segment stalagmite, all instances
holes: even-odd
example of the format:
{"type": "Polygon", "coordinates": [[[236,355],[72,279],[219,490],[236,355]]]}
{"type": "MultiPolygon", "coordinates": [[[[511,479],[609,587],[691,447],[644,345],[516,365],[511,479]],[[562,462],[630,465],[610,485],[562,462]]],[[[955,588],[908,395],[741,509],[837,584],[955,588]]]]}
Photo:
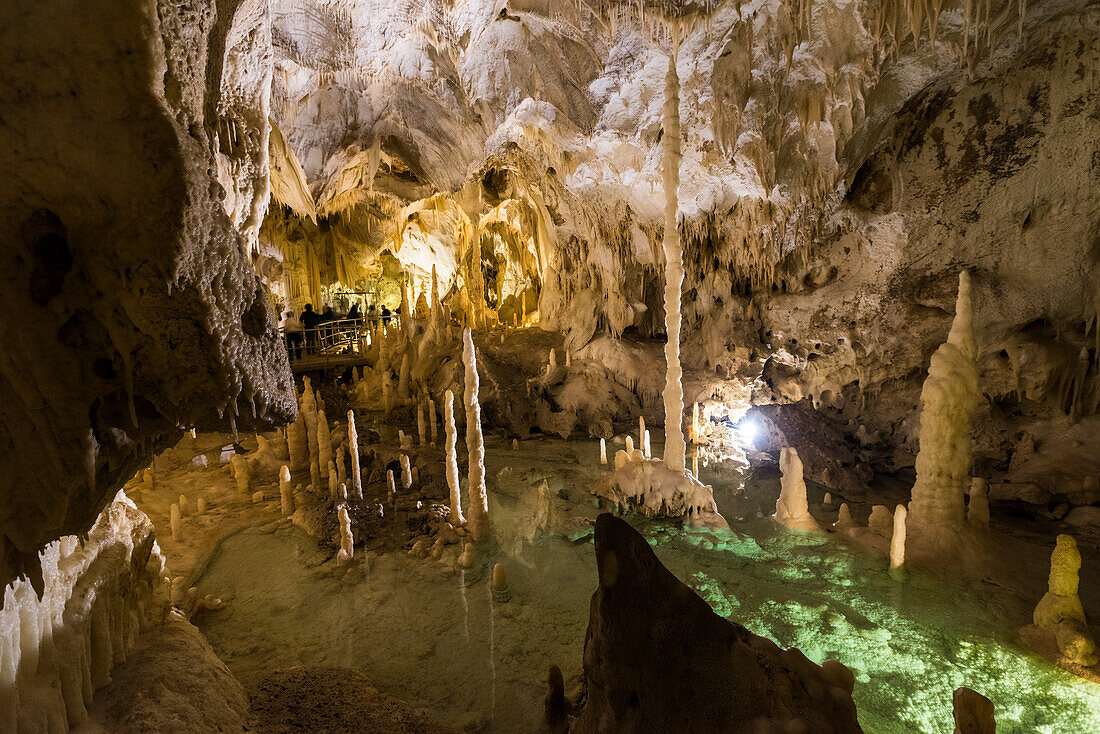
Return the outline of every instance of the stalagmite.
{"type": "Polygon", "coordinates": [[[183,538],[180,506],[174,502],[170,508],[170,526],[172,539],[177,542],[181,542],[183,538]]]}
{"type": "Polygon", "coordinates": [[[189,511],[188,508],[188,497],[184,494],[180,494],[178,498],[178,505],[181,516],[187,515],[189,511]]]}
{"type": "Polygon", "coordinates": [[[230,465],[236,484],[239,493],[245,497],[249,496],[251,492],[250,481],[250,470],[247,460],[242,456],[238,454],[233,454],[230,458],[230,465]]]}
{"type": "Polygon", "coordinates": [[[403,453],[400,457],[401,475],[403,488],[407,490],[411,488],[412,484],[412,475],[409,457],[403,453]]]}
{"type": "Polygon", "coordinates": [[[350,562],[354,554],[354,541],[349,514],[346,505],[341,505],[338,511],[340,542],[340,550],[338,551],[337,558],[338,563],[343,564],[350,562]]]}
{"type": "Polygon", "coordinates": [[[411,366],[409,353],[407,349],[401,360],[399,371],[398,396],[401,400],[409,400],[411,397],[411,366]]]}
{"type": "Polygon", "coordinates": [[[320,472],[320,467],[318,461],[315,460],[310,462],[310,475],[311,483],[316,487],[320,486],[321,475],[320,472]]]}
{"type": "Polygon", "coordinates": [[[433,447],[437,444],[437,412],[435,400],[429,397],[428,402],[428,414],[430,433],[430,442],[433,447]]]}
{"type": "Polygon", "coordinates": [[[309,377],[303,377],[303,390],[300,401],[300,412],[303,416],[306,432],[309,459],[310,463],[318,460],[317,427],[317,406],[316,397],[311,386],[311,381],[309,377]]]}
{"type": "Polygon", "coordinates": [[[644,416],[640,414],[638,418],[638,445],[645,451],[645,442],[646,426],[644,416]]]}
{"type": "Polygon", "coordinates": [[[481,541],[489,538],[490,528],[484,462],[484,444],[481,431],[480,408],[478,401],[478,393],[479,389],[475,349],[471,331],[468,327],[464,332],[463,358],[465,369],[465,379],[464,402],[466,410],[466,438],[469,457],[468,490],[470,497],[468,516],[469,529],[475,541],[481,541]]]}
{"type": "Polygon", "coordinates": [[[199,497],[196,504],[196,512],[200,515],[204,514],[207,510],[207,502],[205,498],[199,497]]]}
{"type": "Polygon", "coordinates": [[[280,468],[279,490],[280,492],[281,512],[284,517],[288,517],[293,515],[295,511],[290,471],[288,466],[284,465],[280,468]]]}
{"type": "Polygon", "coordinates": [[[905,505],[899,504],[896,509],[893,518],[893,528],[890,549],[890,568],[893,569],[901,568],[904,564],[906,529],[906,522],[907,510],[905,505]]]}
{"type": "Polygon", "coordinates": [[[453,391],[447,390],[444,396],[445,457],[445,475],[449,490],[450,510],[448,518],[451,524],[456,527],[463,525],[465,521],[462,511],[458,468],[456,453],[456,440],[457,434],[454,417],[453,398],[453,391]]]}
{"type": "Polygon", "coordinates": [[[880,505],[874,505],[868,520],[868,528],[873,531],[885,537],[889,537],[893,534],[894,521],[893,514],[886,506],[880,505]]]}
{"type": "Polygon", "coordinates": [[[838,530],[844,530],[852,528],[855,524],[850,512],[850,510],[847,503],[841,503],[838,514],[838,518],[834,526],[838,530]]]}
{"type": "Polygon", "coordinates": [[[933,355],[922,391],[918,454],[916,458],[916,479],[909,508],[911,537],[936,541],[942,532],[961,529],[964,516],[964,494],[970,471],[970,421],[981,397],[978,385],[977,352],[972,320],[970,273],[964,269],[960,274],[955,316],[947,340],[933,355]]]}
{"type": "Polygon", "coordinates": [[[554,348],[549,349],[549,367],[551,370],[557,368],[557,361],[556,352],[554,348]]]}
{"type": "Polygon", "coordinates": [[[293,470],[300,470],[309,466],[309,444],[306,432],[306,426],[304,414],[300,411],[297,418],[287,426],[287,441],[290,464],[293,470]]]}
{"type": "Polygon", "coordinates": [[[628,435],[625,438],[625,451],[628,456],[633,455],[634,449],[634,445],[633,438],[628,435]]]}
{"type": "Polygon", "coordinates": [[[996,734],[995,711],[993,703],[986,697],[966,687],[960,687],[953,692],[952,700],[953,716],[955,725],[954,734],[996,734]]]}
{"type": "Polygon", "coordinates": [[[418,401],[416,414],[419,444],[424,447],[427,443],[427,430],[425,420],[425,413],[423,403],[419,402],[418,401]]]}
{"type": "Polygon", "coordinates": [[[324,409],[317,412],[317,434],[318,456],[317,458],[319,467],[326,467],[329,461],[333,458],[331,442],[331,432],[324,409]]]}
{"type": "Polygon", "coordinates": [[[519,451],[519,443],[518,439],[514,438],[513,437],[512,446],[512,450],[515,452],[519,451]]]}
{"type": "Polygon", "coordinates": [[[348,421],[347,425],[348,431],[349,453],[351,465],[351,473],[350,480],[352,492],[356,499],[363,499],[360,457],[358,447],[358,437],[354,414],[353,410],[349,410],[347,415],[348,421]]]}
{"type": "Polygon", "coordinates": [[[391,498],[396,495],[396,487],[395,478],[392,470],[387,470],[386,476],[387,484],[387,489],[388,493],[391,498]]]}
{"type": "Polygon", "coordinates": [[[143,469],[142,476],[143,489],[147,493],[151,492],[155,486],[155,480],[152,468],[143,469]]]}
{"type": "Polygon", "coordinates": [[[330,497],[335,496],[338,485],[342,483],[338,475],[334,462],[330,461],[328,469],[328,488],[330,497]]]}
{"type": "Polygon", "coordinates": [[[343,444],[336,449],[335,467],[337,474],[338,481],[345,484],[347,481],[345,458],[343,444]]]}
{"type": "Polygon", "coordinates": [[[1083,562],[1074,537],[1061,533],[1057,537],[1056,546],[1052,554],[1047,592],[1036,607],[1033,616],[1035,626],[1051,637],[1061,661],[1088,667],[1096,665],[1099,660],[1096,646],[1090,634],[1083,607],[1079,597],[1079,570],[1083,562]]]}
{"type": "Polygon", "coordinates": [[[988,497],[988,483],[984,478],[976,477],[971,480],[970,497],[967,507],[967,523],[976,528],[983,529],[988,528],[990,520],[988,497]]]}
{"type": "Polygon", "coordinates": [[[777,502],[775,520],[789,528],[807,531],[821,529],[809,512],[807,498],[806,487],[803,476],[803,466],[796,449],[792,447],[783,447],[780,457],[780,467],[782,472],[780,497],[777,502]]]}
{"type": "Polygon", "coordinates": [[[669,61],[665,82],[665,100],[663,110],[664,133],[662,139],[664,155],[662,166],[665,200],[663,247],[665,259],[665,290],[664,297],[667,340],[665,346],[666,368],[666,381],[663,393],[665,412],[665,431],[664,462],[671,470],[685,470],[686,448],[681,425],[683,406],[682,370],[680,365],[681,289],[684,275],[682,250],[678,230],[678,195],[680,158],[679,82],[676,67],[678,34],[669,61]]]}
{"type": "Polygon", "coordinates": [[[606,442],[605,438],[601,437],[600,440],[600,461],[601,465],[605,465],[608,463],[606,446],[606,442]]]}
{"type": "Polygon", "coordinates": [[[463,552],[457,560],[459,566],[465,569],[471,568],[476,564],[477,556],[476,547],[471,543],[466,543],[463,552]]]}
{"type": "Polygon", "coordinates": [[[825,492],[823,499],[823,506],[827,508],[832,506],[833,500],[831,493],[825,492]]]}
{"type": "Polygon", "coordinates": [[[494,601],[500,603],[509,601],[511,594],[507,583],[505,567],[500,563],[496,563],[493,568],[491,587],[492,595],[494,601]]]}
{"type": "Polygon", "coordinates": [[[652,458],[651,446],[650,441],[650,433],[647,429],[643,434],[642,443],[642,449],[644,454],[647,459],[652,458]]]}

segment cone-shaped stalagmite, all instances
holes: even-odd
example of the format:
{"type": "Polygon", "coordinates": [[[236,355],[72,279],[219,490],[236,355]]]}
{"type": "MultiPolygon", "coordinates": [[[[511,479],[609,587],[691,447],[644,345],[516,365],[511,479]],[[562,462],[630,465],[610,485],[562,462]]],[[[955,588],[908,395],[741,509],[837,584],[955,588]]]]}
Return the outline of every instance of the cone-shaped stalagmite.
{"type": "Polygon", "coordinates": [[[964,495],[970,476],[970,421],[979,401],[977,351],[972,322],[970,274],[965,270],[960,273],[955,317],[946,342],[934,353],[922,391],[918,454],[916,458],[916,479],[909,508],[909,533],[911,537],[920,537],[962,527],[964,518],[964,495]]]}
{"type": "Polygon", "coordinates": [[[478,399],[479,381],[476,364],[476,354],[471,331],[468,327],[463,334],[463,358],[465,369],[465,381],[464,400],[466,412],[466,438],[469,457],[468,489],[470,496],[468,519],[469,530],[476,541],[488,539],[490,532],[484,462],[485,449],[481,431],[480,410],[478,399]]]}
{"type": "Polygon", "coordinates": [[[454,416],[453,393],[448,389],[444,396],[444,422],[446,434],[445,441],[445,474],[450,493],[450,506],[449,521],[456,527],[465,523],[465,519],[461,507],[461,501],[459,475],[456,453],[456,440],[457,434],[454,416]]]}
{"type": "Polygon", "coordinates": [[[362,483],[358,445],[358,438],[354,412],[350,409],[347,414],[348,420],[348,431],[349,453],[351,466],[350,487],[351,491],[355,498],[362,499],[362,483]]]}
{"type": "Polygon", "coordinates": [[[780,523],[793,529],[808,531],[821,529],[809,512],[806,489],[803,473],[803,465],[794,447],[783,447],[780,457],[780,465],[782,473],[780,497],[777,502],[775,520],[780,523]]]}

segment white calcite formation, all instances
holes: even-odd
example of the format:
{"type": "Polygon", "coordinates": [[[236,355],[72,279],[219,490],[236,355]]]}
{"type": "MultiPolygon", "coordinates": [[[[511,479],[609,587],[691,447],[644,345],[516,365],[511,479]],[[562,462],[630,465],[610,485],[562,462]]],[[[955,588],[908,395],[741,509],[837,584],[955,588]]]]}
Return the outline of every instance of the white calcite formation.
{"type": "Polygon", "coordinates": [[[295,510],[295,506],[290,472],[289,467],[284,465],[280,470],[279,480],[280,504],[281,513],[283,517],[289,517],[293,515],[295,510]]]}
{"type": "Polygon", "coordinates": [[[468,480],[469,506],[467,521],[470,533],[477,542],[487,539],[490,534],[490,527],[484,461],[485,450],[481,430],[481,416],[478,398],[479,380],[477,370],[476,357],[471,328],[465,328],[463,336],[463,362],[465,370],[464,402],[466,411],[466,439],[469,458],[468,480]]]}
{"type": "Polygon", "coordinates": [[[774,519],[788,528],[805,531],[819,530],[820,526],[809,512],[806,487],[803,475],[803,465],[795,448],[786,447],[781,450],[780,467],[782,472],[780,496],[777,502],[774,519]]]}
{"type": "Polygon", "coordinates": [[[454,400],[452,391],[447,390],[444,396],[445,457],[445,476],[449,491],[449,520],[455,528],[466,523],[461,508],[461,497],[456,450],[457,433],[454,415],[454,400]]]}
{"type": "Polygon", "coordinates": [[[400,457],[401,475],[403,488],[407,490],[412,487],[413,481],[412,471],[408,455],[402,454],[400,457]]]}
{"type": "Polygon", "coordinates": [[[896,569],[901,568],[904,564],[905,552],[907,508],[903,505],[899,504],[896,509],[893,516],[893,527],[890,548],[890,569],[896,569]]]}
{"type": "Polygon", "coordinates": [[[711,487],[700,482],[687,470],[674,470],[659,459],[647,460],[640,450],[635,450],[632,456],[621,450],[616,453],[614,471],[599,478],[593,485],[593,493],[624,509],[630,509],[649,515],[683,518],[687,523],[710,527],[726,527],[726,521],[718,514],[711,487]]]}
{"type": "Polygon", "coordinates": [[[970,275],[965,270],[960,273],[955,316],[946,342],[933,354],[921,396],[920,449],[916,459],[917,476],[909,506],[909,537],[935,544],[951,543],[951,533],[963,528],[965,495],[970,476],[970,427],[973,414],[981,397],[978,382],[977,348],[974,335],[970,275]]]}
{"type": "Polygon", "coordinates": [[[0,621],[0,731],[33,734],[65,732],[85,719],[94,692],[111,681],[111,668],[123,661],[140,633],[162,622],[168,610],[170,587],[150,521],[121,493],[104,509],[83,542],[70,535],[48,544],[40,556],[44,586],[40,597],[26,580],[17,580],[5,587],[0,621]]]}
{"type": "Polygon", "coordinates": [[[353,410],[348,410],[347,420],[349,452],[351,467],[350,485],[352,492],[357,499],[363,499],[362,486],[362,481],[358,443],[358,437],[354,414],[353,410]]]}
{"type": "Polygon", "coordinates": [[[331,430],[324,410],[319,410],[317,420],[318,463],[321,468],[326,467],[333,458],[333,454],[331,440],[331,430]]]}
{"type": "MultiPolygon", "coordinates": [[[[679,100],[679,80],[676,68],[676,51],[669,57],[665,83],[665,100],[663,108],[663,148],[662,175],[665,195],[663,247],[665,266],[664,308],[667,340],[665,345],[666,379],[663,395],[665,414],[665,430],[664,461],[672,471],[685,470],[686,447],[681,424],[683,409],[682,367],[680,363],[681,291],[684,276],[682,247],[679,233],[678,212],[679,169],[681,160],[679,100]]],[[[674,42],[679,45],[678,34],[674,42]]],[[[644,435],[644,421],[641,426],[644,435]]]]}
{"type": "Polygon", "coordinates": [[[337,561],[341,564],[345,564],[351,561],[354,555],[354,540],[351,522],[346,504],[341,504],[337,512],[339,524],[339,532],[340,548],[337,555],[337,561]]]}

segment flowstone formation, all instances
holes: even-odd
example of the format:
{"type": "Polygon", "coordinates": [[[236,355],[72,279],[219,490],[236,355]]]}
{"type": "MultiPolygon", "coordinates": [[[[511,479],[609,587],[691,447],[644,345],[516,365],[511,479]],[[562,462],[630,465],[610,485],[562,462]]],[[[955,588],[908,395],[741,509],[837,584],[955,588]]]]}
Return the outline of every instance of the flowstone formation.
{"type": "Polygon", "coordinates": [[[0,94],[7,106],[0,125],[0,163],[8,178],[0,193],[0,268],[6,279],[0,295],[4,365],[0,379],[0,453],[9,460],[0,487],[0,584],[25,571],[39,591],[44,584],[37,559],[42,545],[63,535],[85,533],[121,485],[190,427],[221,430],[264,427],[293,418],[292,380],[267,291],[251,265],[256,231],[267,205],[266,165],[268,119],[264,79],[270,80],[270,15],[247,8],[224,17],[213,2],[197,2],[187,9],[141,0],[136,2],[8,3],[0,13],[0,94]]]}
{"type": "Polygon", "coordinates": [[[570,733],[676,731],[750,733],[765,731],[861,732],[851,694],[854,678],[849,670],[832,660],[818,667],[795,648],[781,650],[776,644],[716,615],[706,603],[662,565],[644,538],[623,520],[606,513],[596,518],[595,545],[599,585],[592,598],[584,655],[584,689],[588,698],[570,726],[570,733]]]}
{"type": "Polygon", "coordinates": [[[632,438],[627,436],[628,450],[620,450],[615,454],[614,471],[599,478],[592,484],[592,492],[620,508],[637,511],[643,514],[679,518],[692,525],[720,528],[729,526],[718,512],[711,486],[703,484],[687,469],[674,470],[660,459],[647,459],[641,449],[632,449],[632,438]]]}
{"type": "Polygon", "coordinates": [[[951,546],[959,543],[965,520],[965,493],[970,483],[971,446],[970,431],[972,418],[981,396],[978,383],[977,347],[974,336],[970,275],[965,270],[960,273],[955,316],[946,342],[933,354],[921,397],[920,432],[920,450],[916,459],[917,476],[909,506],[908,535],[921,553],[951,552],[951,546]]]}

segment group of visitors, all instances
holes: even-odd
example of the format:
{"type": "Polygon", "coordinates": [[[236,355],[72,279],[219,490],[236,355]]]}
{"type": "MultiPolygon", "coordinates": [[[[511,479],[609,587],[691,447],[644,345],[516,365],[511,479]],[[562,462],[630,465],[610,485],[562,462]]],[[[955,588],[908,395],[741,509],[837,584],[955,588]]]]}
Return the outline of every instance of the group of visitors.
{"type": "MultiPolygon", "coordinates": [[[[325,305],[322,313],[317,313],[311,303],[307,303],[299,317],[292,311],[287,311],[280,323],[280,328],[285,336],[288,353],[291,359],[297,360],[301,358],[303,351],[315,351],[319,344],[319,338],[329,324],[343,320],[358,320],[364,318],[359,303],[354,303],[345,316],[336,315],[331,305],[325,305]]],[[[380,314],[373,303],[368,309],[366,316],[370,319],[381,318],[387,325],[393,316],[387,307],[382,306],[380,314]]]]}

